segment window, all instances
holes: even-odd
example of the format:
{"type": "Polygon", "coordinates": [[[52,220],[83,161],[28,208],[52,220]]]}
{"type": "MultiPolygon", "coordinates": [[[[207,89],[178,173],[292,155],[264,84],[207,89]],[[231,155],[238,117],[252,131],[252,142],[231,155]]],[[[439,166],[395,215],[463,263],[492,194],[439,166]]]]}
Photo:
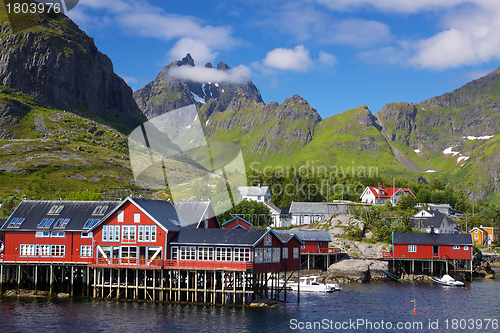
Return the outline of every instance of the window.
{"type": "Polygon", "coordinates": [[[64,205],[56,205],[52,206],[47,214],[50,215],[56,215],[60,213],[64,207],[64,205]]]}
{"type": "Polygon", "coordinates": [[[293,259],[298,259],[300,255],[300,249],[298,247],[294,247],[293,250],[293,259]]]}
{"type": "Polygon", "coordinates": [[[46,232],[38,231],[35,233],[35,237],[38,238],[45,238],[50,237],[50,232],[46,232]]]}
{"type": "Polygon", "coordinates": [[[124,211],[120,211],[122,210],[118,211],[117,221],[120,222],[124,222],[124,211]]]}
{"type": "Polygon", "coordinates": [[[114,241],[117,241],[118,242],[120,238],[120,226],[114,226],[114,241]]]}
{"type": "Polygon", "coordinates": [[[51,232],[50,235],[50,237],[57,238],[65,238],[65,232],[51,232]]]}
{"type": "Polygon", "coordinates": [[[61,225],[60,224],[60,228],[65,228],[69,222],[71,220],[69,219],[65,219],[61,225]]]}
{"type": "Polygon", "coordinates": [[[408,245],[408,252],[413,252],[413,253],[417,252],[417,245],[408,245]]]}
{"type": "Polygon", "coordinates": [[[199,247],[198,250],[198,260],[208,260],[213,261],[214,259],[214,248],[210,247],[199,247]]]}
{"type": "Polygon", "coordinates": [[[231,248],[216,248],[216,261],[231,261],[232,257],[231,255],[232,253],[231,248]]]}
{"type": "Polygon", "coordinates": [[[93,234],[92,232],[81,232],[81,238],[92,238],[93,234]]]}
{"type": "Polygon", "coordinates": [[[10,223],[9,226],[9,228],[10,228],[15,226],[18,220],[18,218],[13,219],[10,223]]]}
{"type": "Polygon", "coordinates": [[[272,246],[272,235],[269,233],[268,233],[265,238],[264,242],[264,246],[272,246]]]}
{"type": "Polygon", "coordinates": [[[38,256],[49,256],[50,254],[51,245],[44,244],[42,245],[36,245],[36,252],[38,256]]]}
{"type": "Polygon", "coordinates": [[[192,247],[184,246],[180,248],[180,260],[196,260],[196,247],[192,247]]]}
{"type": "Polygon", "coordinates": [[[94,210],[92,214],[92,215],[96,215],[99,214],[100,210],[101,210],[102,206],[97,206],[94,210]]]}
{"type": "Polygon", "coordinates": [[[138,229],[138,240],[141,241],[148,242],[152,242],[156,241],[156,226],[139,226],[138,229]]]}
{"type": "Polygon", "coordinates": [[[135,246],[122,246],[121,249],[121,258],[137,258],[137,247],[135,246]]]}
{"type": "Polygon", "coordinates": [[[469,247],[468,246],[464,246],[463,249],[465,250],[469,250],[469,247]]]}
{"type": "Polygon", "coordinates": [[[83,228],[90,228],[91,225],[93,221],[93,219],[88,219],[84,225],[83,228]]]}
{"type": "Polygon", "coordinates": [[[43,219],[38,226],[39,227],[45,227],[45,225],[48,221],[48,219],[43,219]]]}
{"type": "Polygon", "coordinates": [[[272,251],[273,249],[272,258],[272,262],[280,262],[280,248],[273,248],[272,251]]]}
{"type": "Polygon", "coordinates": [[[54,256],[64,256],[65,254],[65,245],[52,245],[51,248],[51,255],[54,256]]]}
{"type": "Polygon", "coordinates": [[[271,262],[272,260],[272,248],[268,248],[264,249],[264,262],[271,262]]]}
{"type": "Polygon", "coordinates": [[[35,254],[35,245],[30,245],[22,244],[24,245],[20,245],[20,256],[34,256],[35,254]]]}
{"type": "Polygon", "coordinates": [[[58,228],[62,223],[64,220],[65,219],[58,219],[56,223],[54,224],[54,228],[58,228]]]}
{"type": "Polygon", "coordinates": [[[288,259],[288,248],[283,248],[283,259],[288,259]]]}
{"type": "Polygon", "coordinates": [[[120,226],[119,226],[106,225],[102,227],[102,241],[110,241],[108,242],[115,241],[119,241],[120,230],[120,226]]]}
{"type": "Polygon", "coordinates": [[[453,249],[458,250],[460,249],[460,246],[459,245],[455,245],[454,244],[453,249]]]}
{"type": "Polygon", "coordinates": [[[122,229],[122,242],[135,242],[136,240],[136,226],[123,226],[122,229]]]}
{"type": "Polygon", "coordinates": [[[263,261],[263,250],[262,248],[259,248],[255,249],[255,262],[258,263],[262,263],[263,261]]]}
{"type": "Polygon", "coordinates": [[[250,249],[248,248],[234,248],[234,261],[240,261],[249,262],[250,260],[250,249]]]}
{"type": "Polygon", "coordinates": [[[474,235],[474,239],[478,240],[479,239],[479,235],[477,233],[474,235]]]}
{"type": "Polygon", "coordinates": [[[178,258],[178,248],[176,247],[172,247],[171,252],[171,256],[172,260],[178,260],[179,256],[178,258]]]}
{"type": "Polygon", "coordinates": [[[83,257],[92,257],[92,246],[90,245],[82,245],[80,248],[80,256],[83,257]]]}
{"type": "Polygon", "coordinates": [[[140,213],[134,213],[134,223],[140,223],[140,213]]]}
{"type": "Polygon", "coordinates": [[[94,219],[94,220],[91,225],[90,228],[92,228],[99,223],[100,220],[98,219],[94,219]]]}

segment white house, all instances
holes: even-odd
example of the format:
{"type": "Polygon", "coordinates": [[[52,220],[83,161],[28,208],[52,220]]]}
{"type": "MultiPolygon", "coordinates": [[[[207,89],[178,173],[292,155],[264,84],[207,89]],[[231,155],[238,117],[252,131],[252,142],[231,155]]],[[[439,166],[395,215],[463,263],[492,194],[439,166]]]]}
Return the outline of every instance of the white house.
{"type": "Polygon", "coordinates": [[[271,227],[278,228],[284,226],[282,222],[281,224],[280,214],[281,216],[281,209],[280,209],[270,202],[268,203],[263,203],[269,208],[272,218],[271,227]]]}
{"type": "Polygon", "coordinates": [[[323,220],[328,218],[332,216],[332,215],[347,214],[349,213],[349,208],[350,204],[342,203],[318,202],[292,202],[289,211],[291,218],[291,225],[299,225],[308,224],[323,220]]]}
{"type": "Polygon", "coordinates": [[[398,203],[399,198],[405,195],[411,195],[415,197],[409,188],[375,187],[371,187],[367,186],[361,196],[361,202],[365,203],[378,204],[384,204],[389,199],[394,207],[398,203]]]}
{"type": "Polygon", "coordinates": [[[243,198],[248,200],[257,201],[264,203],[270,203],[271,201],[271,193],[269,189],[270,188],[266,186],[260,187],[262,186],[246,186],[242,187],[238,187],[238,189],[240,193],[243,198]]]}
{"type": "Polygon", "coordinates": [[[458,224],[440,212],[436,210],[422,210],[417,213],[411,217],[411,221],[412,227],[429,232],[431,232],[433,229],[435,233],[439,233],[450,234],[459,233],[458,224]]]}
{"type": "Polygon", "coordinates": [[[452,207],[448,204],[443,204],[425,203],[419,203],[414,207],[418,209],[419,208],[428,207],[429,210],[436,210],[444,214],[448,215],[449,211],[452,207]]]}

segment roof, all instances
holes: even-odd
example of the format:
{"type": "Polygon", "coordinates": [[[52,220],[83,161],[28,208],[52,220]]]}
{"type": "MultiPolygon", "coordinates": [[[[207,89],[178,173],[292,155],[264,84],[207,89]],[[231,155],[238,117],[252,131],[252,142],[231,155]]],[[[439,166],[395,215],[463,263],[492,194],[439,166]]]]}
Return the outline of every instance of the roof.
{"type": "Polygon", "coordinates": [[[167,230],[179,230],[179,227],[187,227],[188,225],[181,215],[179,215],[172,202],[163,200],[158,200],[138,198],[126,198],[134,203],[140,208],[142,208],[143,212],[151,218],[156,222],[167,230]]]}
{"type": "Polygon", "coordinates": [[[2,227],[3,231],[15,230],[30,231],[88,231],[91,225],[95,225],[110,212],[116,208],[120,203],[119,201],[63,201],[23,200],[2,227]],[[14,219],[25,219],[20,225],[13,226],[9,226],[14,219]],[[93,222],[85,228],[84,227],[91,218],[93,222]],[[41,224],[42,220],[46,222],[41,224]]]}
{"type": "Polygon", "coordinates": [[[275,212],[273,213],[277,213],[279,214],[281,213],[281,209],[280,209],[270,202],[268,203],[263,203],[266,205],[273,211],[275,212]]]}
{"type": "Polygon", "coordinates": [[[348,213],[348,204],[344,204],[321,202],[292,202],[289,210],[289,214],[294,215],[331,215],[344,213],[348,213]]]}
{"type": "Polygon", "coordinates": [[[425,233],[393,233],[393,244],[428,244],[451,245],[473,245],[472,235],[468,234],[445,234],[437,233],[439,234],[425,233]]]}
{"type": "Polygon", "coordinates": [[[279,239],[285,244],[289,242],[292,238],[296,238],[302,245],[304,245],[304,241],[297,236],[297,234],[289,232],[291,231],[289,230],[283,230],[279,232],[276,229],[275,232],[279,239]]]}
{"type": "Polygon", "coordinates": [[[237,216],[229,220],[222,224],[222,227],[230,222],[231,222],[236,219],[238,219],[246,223],[250,226],[253,226],[253,224],[247,221],[241,217],[237,216]]]}
{"type": "Polygon", "coordinates": [[[426,217],[413,217],[411,218],[412,222],[412,227],[414,227],[414,225],[418,220],[422,223],[425,228],[429,228],[433,227],[435,228],[439,228],[444,220],[446,220],[449,224],[453,225],[457,225],[457,223],[440,212],[436,210],[423,210],[434,216],[426,217]]]}
{"type": "Polygon", "coordinates": [[[312,230],[300,230],[293,229],[289,230],[276,230],[274,231],[278,234],[284,233],[282,234],[295,234],[300,240],[304,241],[308,241],[331,242],[332,240],[330,233],[328,231],[312,230]]]}
{"type": "Polygon", "coordinates": [[[282,207],[280,216],[289,215],[290,213],[290,207],[282,207]]]}
{"type": "Polygon", "coordinates": [[[259,187],[254,186],[248,187],[244,186],[242,187],[238,187],[238,189],[241,195],[244,196],[265,196],[266,194],[269,190],[267,186],[259,187]]]}
{"type": "Polygon", "coordinates": [[[200,222],[205,220],[206,217],[211,218],[215,216],[215,215],[212,209],[210,209],[211,205],[210,201],[203,202],[199,202],[193,201],[194,202],[186,201],[174,201],[173,204],[178,213],[182,216],[189,227],[193,228],[197,228],[200,222]]]}
{"type": "Polygon", "coordinates": [[[410,195],[414,196],[410,189],[408,188],[402,188],[382,187],[368,187],[368,188],[376,198],[390,198],[396,193],[400,190],[407,194],[412,194],[410,195]]]}
{"type": "Polygon", "coordinates": [[[182,229],[179,233],[176,234],[170,242],[170,245],[211,245],[234,246],[255,246],[267,233],[271,231],[270,229],[182,229]]]}

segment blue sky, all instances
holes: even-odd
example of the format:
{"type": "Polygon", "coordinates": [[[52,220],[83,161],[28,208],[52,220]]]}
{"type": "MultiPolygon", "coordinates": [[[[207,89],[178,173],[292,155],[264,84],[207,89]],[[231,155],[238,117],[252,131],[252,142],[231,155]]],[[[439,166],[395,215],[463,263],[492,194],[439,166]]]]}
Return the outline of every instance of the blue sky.
{"type": "Polygon", "coordinates": [[[69,15],[89,36],[93,37],[99,50],[107,54],[113,62],[115,70],[135,91],[151,81],[165,65],[190,53],[199,67],[210,61],[214,65],[223,60],[241,76],[249,76],[259,90],[265,102],[276,101],[281,104],[286,98],[298,93],[325,118],[366,103],[374,114],[389,102],[418,102],[453,90],[500,67],[500,0],[294,0],[168,1],[146,0],[81,0],[69,15]]]}

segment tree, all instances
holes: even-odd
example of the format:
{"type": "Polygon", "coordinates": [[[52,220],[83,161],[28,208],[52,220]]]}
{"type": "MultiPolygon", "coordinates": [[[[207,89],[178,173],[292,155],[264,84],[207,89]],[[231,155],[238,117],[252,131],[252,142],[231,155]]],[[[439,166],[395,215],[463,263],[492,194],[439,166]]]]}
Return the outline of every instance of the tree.
{"type": "Polygon", "coordinates": [[[219,222],[222,224],[231,219],[237,215],[243,218],[251,223],[257,227],[267,227],[271,222],[271,215],[270,210],[264,203],[250,200],[245,199],[233,208],[219,215],[218,218],[219,222]]]}
{"type": "Polygon", "coordinates": [[[403,210],[407,210],[411,209],[413,210],[416,204],[416,199],[410,194],[406,195],[402,195],[404,196],[400,197],[396,205],[399,208],[403,210]]]}

